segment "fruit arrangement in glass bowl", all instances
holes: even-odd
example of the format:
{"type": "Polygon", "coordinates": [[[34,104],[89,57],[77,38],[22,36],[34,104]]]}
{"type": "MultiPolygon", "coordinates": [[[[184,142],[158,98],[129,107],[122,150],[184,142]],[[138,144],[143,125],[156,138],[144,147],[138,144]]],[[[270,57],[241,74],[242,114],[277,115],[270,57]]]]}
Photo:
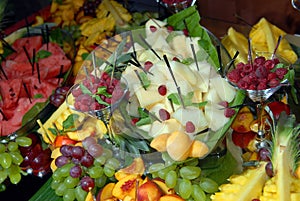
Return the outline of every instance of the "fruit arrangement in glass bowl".
{"type": "Polygon", "coordinates": [[[235,68],[226,73],[226,77],[229,82],[236,87],[243,90],[246,90],[247,93],[254,102],[258,101],[262,101],[266,100],[283,85],[287,85],[291,79],[292,73],[292,65],[279,56],[275,55],[271,53],[260,53],[260,56],[257,56],[253,61],[246,63],[241,62],[236,64],[235,68]]]}

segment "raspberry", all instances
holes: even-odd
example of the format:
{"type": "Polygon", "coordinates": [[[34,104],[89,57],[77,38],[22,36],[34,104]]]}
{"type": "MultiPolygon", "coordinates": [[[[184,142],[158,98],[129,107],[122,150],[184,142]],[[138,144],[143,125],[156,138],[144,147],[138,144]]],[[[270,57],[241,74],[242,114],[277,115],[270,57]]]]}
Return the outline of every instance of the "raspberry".
{"type": "Polygon", "coordinates": [[[241,76],[240,75],[240,71],[237,69],[235,69],[233,70],[227,74],[227,75],[228,78],[231,82],[236,83],[240,80],[241,76]]]}
{"type": "Polygon", "coordinates": [[[226,108],[224,111],[224,113],[225,117],[229,118],[233,116],[235,114],[235,110],[231,108],[226,108]]]}
{"type": "Polygon", "coordinates": [[[253,67],[249,64],[247,64],[243,66],[243,72],[244,72],[248,73],[252,71],[253,67]]]}
{"type": "Polygon", "coordinates": [[[248,82],[247,84],[244,80],[240,80],[237,84],[239,88],[243,89],[247,89],[248,87],[248,82]]]}
{"type": "Polygon", "coordinates": [[[268,69],[270,70],[274,68],[275,66],[275,64],[272,60],[268,60],[266,61],[264,66],[268,69]]]}
{"type": "Polygon", "coordinates": [[[265,66],[260,66],[256,69],[255,73],[258,78],[263,78],[267,77],[269,71],[268,70],[265,66]]]}
{"type": "Polygon", "coordinates": [[[268,82],[268,84],[270,87],[275,87],[279,85],[280,83],[280,81],[276,78],[272,79],[268,82]]]}
{"type": "Polygon", "coordinates": [[[277,78],[277,77],[276,73],[272,72],[270,72],[267,77],[268,80],[271,80],[277,78]]]}
{"type": "Polygon", "coordinates": [[[227,101],[222,101],[218,103],[220,105],[226,108],[230,105],[229,104],[227,101]]]}
{"type": "Polygon", "coordinates": [[[287,75],[288,70],[285,68],[277,68],[275,72],[279,79],[283,79],[285,75],[286,73],[287,75]]]}
{"type": "Polygon", "coordinates": [[[266,59],[264,58],[266,57],[260,56],[254,59],[254,64],[259,65],[263,65],[266,59]]]}
{"type": "Polygon", "coordinates": [[[263,90],[267,88],[267,84],[262,82],[258,84],[257,89],[258,90],[263,90]]]}
{"type": "Polygon", "coordinates": [[[256,90],[257,87],[256,86],[258,85],[252,84],[247,88],[250,90],[256,90]]]}
{"type": "Polygon", "coordinates": [[[241,70],[243,70],[243,68],[245,64],[241,62],[236,65],[236,69],[241,70]]]}

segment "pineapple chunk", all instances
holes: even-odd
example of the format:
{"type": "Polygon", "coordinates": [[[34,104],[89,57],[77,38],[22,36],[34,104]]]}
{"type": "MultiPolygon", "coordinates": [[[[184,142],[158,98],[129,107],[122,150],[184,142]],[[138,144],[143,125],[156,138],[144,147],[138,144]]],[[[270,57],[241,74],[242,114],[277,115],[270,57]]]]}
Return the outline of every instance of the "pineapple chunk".
{"type": "Polygon", "coordinates": [[[236,175],[229,178],[230,183],[226,184],[224,184],[219,187],[220,191],[216,193],[211,196],[212,201],[220,201],[224,200],[229,201],[227,200],[242,201],[250,201],[253,199],[258,198],[261,194],[264,185],[268,178],[265,171],[265,167],[266,163],[262,162],[260,166],[254,169],[249,169],[245,171],[240,175],[236,175]]]}

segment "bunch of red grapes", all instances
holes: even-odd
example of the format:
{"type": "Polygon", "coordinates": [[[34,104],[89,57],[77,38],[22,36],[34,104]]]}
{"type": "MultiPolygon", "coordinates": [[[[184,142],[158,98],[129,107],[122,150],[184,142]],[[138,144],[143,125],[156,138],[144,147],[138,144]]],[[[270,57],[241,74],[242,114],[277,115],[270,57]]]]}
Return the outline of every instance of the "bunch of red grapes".
{"type": "Polygon", "coordinates": [[[122,92],[120,88],[120,81],[117,79],[110,76],[107,72],[103,72],[100,78],[93,75],[90,75],[83,80],[79,87],[73,89],[72,94],[75,99],[74,105],[75,109],[83,112],[99,110],[104,108],[110,105],[114,102],[118,100],[119,97],[118,94],[119,91],[121,96],[122,92]],[[87,92],[82,88],[88,89],[88,92],[87,92]]]}
{"type": "Polygon", "coordinates": [[[284,64],[280,62],[278,58],[271,59],[267,59],[262,56],[255,58],[252,64],[248,62],[249,63],[243,63],[241,62],[236,65],[236,68],[229,72],[227,75],[228,80],[233,83],[238,87],[242,89],[249,90],[262,90],[278,86],[288,71],[288,68],[284,64]]]}
{"type": "Polygon", "coordinates": [[[23,170],[25,170],[30,173],[31,173],[36,176],[42,177],[48,173],[50,172],[51,155],[51,151],[50,148],[43,149],[41,140],[37,135],[36,133],[31,133],[26,136],[30,138],[31,138],[32,142],[30,146],[24,147],[20,147],[21,156],[22,155],[24,159],[20,166],[23,170]]]}
{"type": "Polygon", "coordinates": [[[113,153],[110,149],[106,148],[99,144],[97,142],[96,138],[90,136],[86,138],[82,141],[82,146],[68,145],[64,145],[60,147],[61,155],[55,159],[55,164],[57,167],[52,176],[53,180],[51,184],[51,188],[55,190],[55,192],[58,196],[62,196],[64,201],[84,200],[88,192],[92,191],[97,188],[101,188],[108,182],[110,178],[114,178],[115,171],[120,167],[121,163],[117,159],[113,157],[113,153]]]}

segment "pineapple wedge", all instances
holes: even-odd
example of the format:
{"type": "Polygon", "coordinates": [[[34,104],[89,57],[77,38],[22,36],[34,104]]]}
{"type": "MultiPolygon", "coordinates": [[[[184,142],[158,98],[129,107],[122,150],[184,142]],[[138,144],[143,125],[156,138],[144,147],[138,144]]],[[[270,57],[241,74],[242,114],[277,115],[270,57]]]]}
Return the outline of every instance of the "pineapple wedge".
{"type": "Polygon", "coordinates": [[[219,187],[220,191],[211,196],[212,201],[226,201],[230,200],[239,201],[250,201],[253,199],[258,198],[261,194],[264,185],[268,178],[267,173],[266,175],[265,167],[266,163],[262,162],[259,166],[259,167],[252,169],[248,169],[245,171],[240,175],[234,175],[229,178],[229,183],[224,184],[219,187]]]}

